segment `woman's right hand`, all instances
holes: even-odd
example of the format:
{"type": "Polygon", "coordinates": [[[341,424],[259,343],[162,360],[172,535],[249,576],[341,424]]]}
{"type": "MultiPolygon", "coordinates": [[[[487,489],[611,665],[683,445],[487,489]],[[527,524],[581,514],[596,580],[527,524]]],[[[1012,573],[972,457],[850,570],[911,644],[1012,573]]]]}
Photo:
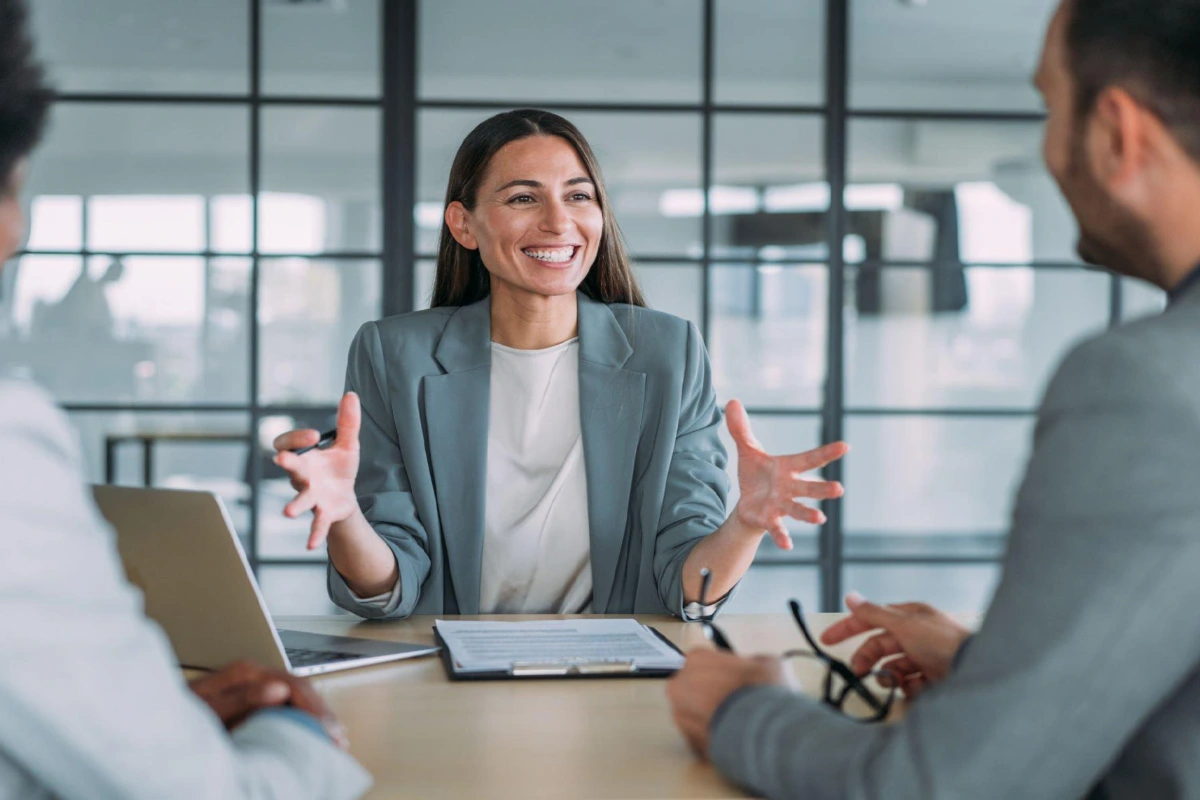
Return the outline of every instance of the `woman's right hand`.
{"type": "Polygon", "coordinates": [[[326,539],[332,525],[344,521],[359,512],[355,484],[359,461],[359,433],[361,417],[360,400],[354,392],[347,392],[341,400],[337,416],[337,437],[335,443],[326,449],[315,449],[299,456],[291,450],[316,444],[321,434],[313,429],[289,431],[277,437],[273,444],[278,453],[274,462],[288,472],[292,485],[299,493],[283,510],[285,517],[294,518],[307,511],[314,512],[307,546],[309,550],[315,549],[326,539]]]}

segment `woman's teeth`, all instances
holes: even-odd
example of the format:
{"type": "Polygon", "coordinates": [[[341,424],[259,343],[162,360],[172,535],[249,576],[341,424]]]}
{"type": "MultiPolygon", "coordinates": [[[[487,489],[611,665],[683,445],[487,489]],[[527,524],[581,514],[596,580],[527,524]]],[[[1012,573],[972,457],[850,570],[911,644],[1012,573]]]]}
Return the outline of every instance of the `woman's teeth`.
{"type": "Polygon", "coordinates": [[[536,260],[554,263],[564,263],[570,261],[574,254],[575,248],[571,247],[559,248],[555,249],[523,250],[524,254],[536,260]]]}

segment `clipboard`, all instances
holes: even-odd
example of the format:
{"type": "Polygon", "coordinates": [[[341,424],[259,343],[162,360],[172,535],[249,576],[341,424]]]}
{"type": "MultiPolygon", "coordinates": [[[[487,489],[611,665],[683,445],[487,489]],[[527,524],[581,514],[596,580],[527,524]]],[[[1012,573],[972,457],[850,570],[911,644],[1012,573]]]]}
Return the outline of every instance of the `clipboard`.
{"type": "MultiPolygon", "coordinates": [[[[636,664],[627,661],[514,663],[506,670],[462,672],[456,669],[449,648],[434,625],[434,638],[448,679],[452,681],[476,681],[554,679],[667,678],[678,670],[669,668],[638,668],[636,664]]],[[[643,625],[674,652],[684,655],[678,647],[653,626],[643,625]]]]}

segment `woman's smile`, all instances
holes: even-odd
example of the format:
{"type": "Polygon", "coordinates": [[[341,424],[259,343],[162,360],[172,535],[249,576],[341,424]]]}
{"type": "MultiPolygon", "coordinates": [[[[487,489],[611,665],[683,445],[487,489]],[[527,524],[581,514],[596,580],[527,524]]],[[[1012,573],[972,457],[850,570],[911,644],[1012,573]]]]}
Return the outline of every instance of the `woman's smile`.
{"type": "Polygon", "coordinates": [[[537,245],[521,249],[521,253],[540,266],[552,269],[564,269],[574,265],[578,255],[582,251],[582,246],[573,244],[556,246],[546,245],[537,245]]]}

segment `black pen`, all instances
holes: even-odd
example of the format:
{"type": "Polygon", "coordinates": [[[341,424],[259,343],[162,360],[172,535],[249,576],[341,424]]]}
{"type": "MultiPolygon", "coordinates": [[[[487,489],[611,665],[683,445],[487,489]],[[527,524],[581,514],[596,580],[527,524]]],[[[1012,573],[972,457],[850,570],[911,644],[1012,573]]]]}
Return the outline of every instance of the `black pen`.
{"type": "MultiPolygon", "coordinates": [[[[701,620],[706,638],[710,641],[720,650],[732,652],[732,647],[719,628],[710,619],[703,616],[701,620]]],[[[701,569],[701,580],[700,603],[702,608],[707,607],[707,601],[712,579],[711,571],[706,567],[701,569]]]]}
{"type": "Polygon", "coordinates": [[[315,444],[291,450],[295,455],[302,455],[314,449],[324,449],[331,445],[335,442],[337,433],[336,429],[322,433],[319,439],[315,444]]]}

